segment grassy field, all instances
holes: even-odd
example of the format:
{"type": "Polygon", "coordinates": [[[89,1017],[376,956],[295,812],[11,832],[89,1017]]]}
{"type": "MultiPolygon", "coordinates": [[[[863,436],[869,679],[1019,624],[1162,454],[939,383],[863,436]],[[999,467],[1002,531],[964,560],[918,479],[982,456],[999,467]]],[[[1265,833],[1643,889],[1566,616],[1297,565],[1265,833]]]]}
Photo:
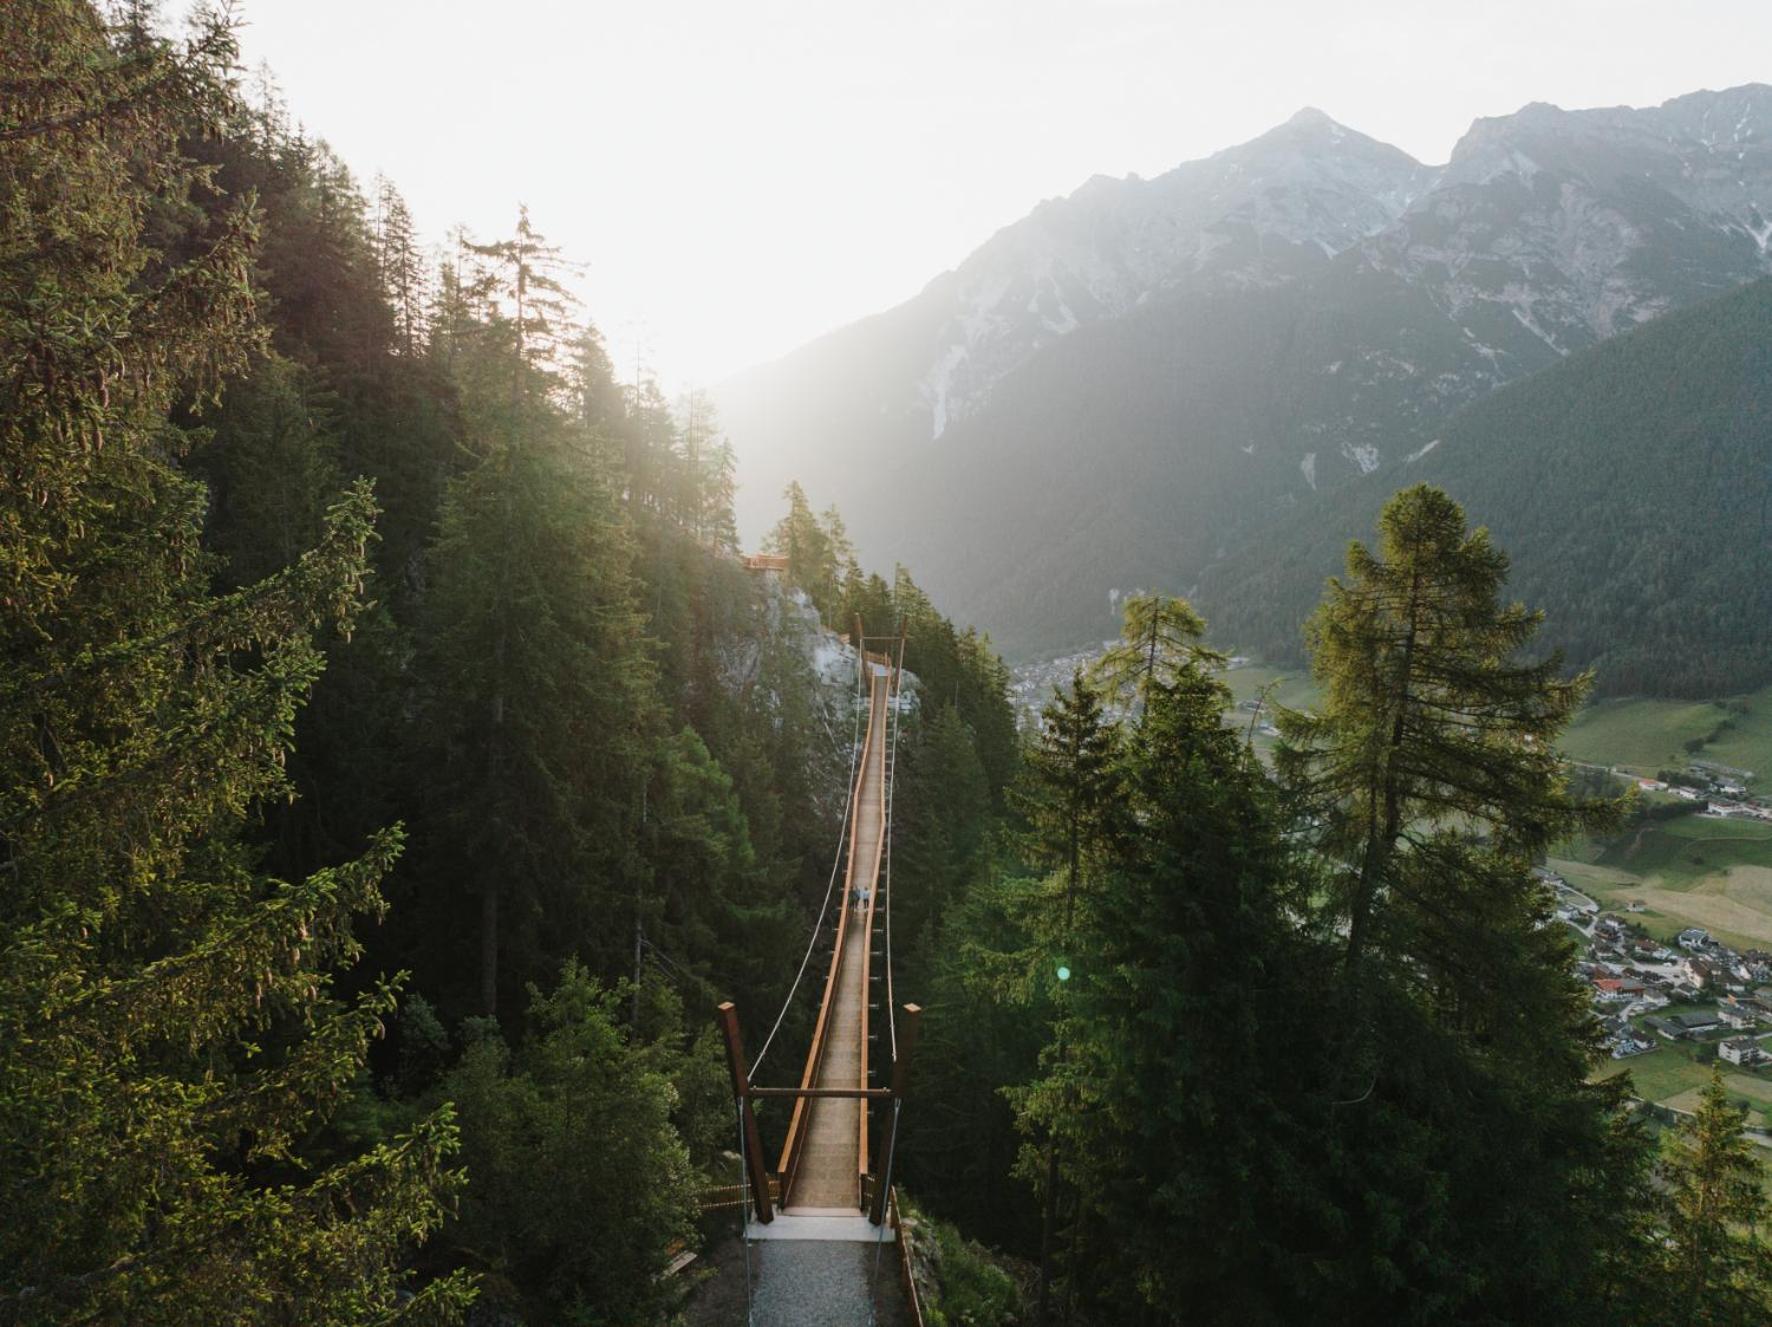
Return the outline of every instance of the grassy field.
{"type": "MultiPolygon", "coordinates": [[[[1643,826],[1610,838],[1563,844],[1553,856],[1553,865],[1575,884],[1605,904],[1620,907],[1637,900],[1649,909],[1640,918],[1652,933],[1665,939],[1688,926],[1701,926],[1737,948],[1772,948],[1772,824],[1687,816],[1643,826]]],[[[1586,708],[1565,735],[1561,748],[1574,759],[1640,773],[1681,766],[1695,758],[1754,772],[1753,788],[1772,789],[1772,687],[1726,702],[1690,702],[1636,699],[1604,701],[1586,708]],[[1686,750],[1686,744],[1708,738],[1697,751],[1686,750]]]]}
{"type": "Polygon", "coordinates": [[[1754,772],[1758,786],[1772,787],[1772,687],[1737,698],[1747,713],[1734,713],[1729,702],[1677,701],[1638,698],[1600,701],[1585,708],[1564,736],[1561,748],[1572,758],[1593,764],[1614,765],[1644,773],[1682,764],[1695,757],[1754,772]],[[1712,738],[1697,752],[1687,752],[1685,743],[1702,738],[1712,738]]]}
{"type": "MultiPolygon", "coordinates": [[[[1680,1110],[1692,1110],[1703,1087],[1709,1083],[1713,1062],[1698,1060],[1699,1042],[1669,1042],[1657,1038],[1657,1050],[1622,1061],[1611,1062],[1596,1075],[1605,1079],[1629,1072],[1635,1096],[1680,1110]]],[[[1757,1127],[1772,1121],[1768,1108],[1772,1106],[1772,1078],[1724,1065],[1724,1084],[1730,1096],[1750,1111],[1750,1125],[1757,1127]]]]}
{"type": "Polygon", "coordinates": [[[1227,671],[1223,677],[1237,701],[1257,698],[1265,688],[1271,688],[1268,694],[1269,701],[1292,708],[1305,707],[1315,702],[1317,691],[1308,671],[1303,669],[1281,670],[1253,663],[1227,671]]]}
{"type": "Polygon", "coordinates": [[[1772,825],[1690,816],[1644,827],[1607,840],[1587,840],[1564,846],[1552,857],[1551,866],[1604,905],[1621,909],[1636,901],[1648,906],[1638,918],[1656,938],[1666,940],[1688,926],[1700,926],[1738,948],[1772,948],[1772,825]]]}

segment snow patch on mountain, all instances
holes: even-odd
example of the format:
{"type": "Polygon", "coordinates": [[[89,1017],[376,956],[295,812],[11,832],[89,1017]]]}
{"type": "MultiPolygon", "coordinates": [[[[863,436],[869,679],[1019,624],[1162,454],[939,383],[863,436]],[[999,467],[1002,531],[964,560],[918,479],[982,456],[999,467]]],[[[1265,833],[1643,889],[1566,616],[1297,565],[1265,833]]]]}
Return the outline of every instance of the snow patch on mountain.
{"type": "Polygon", "coordinates": [[[1368,444],[1359,444],[1344,442],[1340,448],[1342,456],[1357,466],[1362,475],[1369,474],[1379,468],[1381,458],[1378,447],[1368,444]]]}
{"type": "Polygon", "coordinates": [[[931,440],[939,439],[945,431],[948,423],[948,403],[955,372],[965,363],[968,351],[964,344],[949,345],[926,376],[922,385],[922,396],[931,407],[932,421],[931,440]]]}
{"type": "Polygon", "coordinates": [[[1047,200],[975,251],[952,273],[931,283],[922,297],[943,304],[935,352],[920,385],[930,407],[933,437],[978,408],[994,384],[1048,344],[1096,321],[1118,317],[1158,295],[1187,288],[1252,289],[1282,285],[1321,267],[1394,223],[1436,178],[1438,172],[1309,108],[1265,136],[1187,164],[1154,179],[1093,177],[1067,197],[1047,200]]]}
{"type": "Polygon", "coordinates": [[[1300,463],[1301,472],[1313,491],[1317,489],[1316,474],[1316,453],[1312,452],[1304,455],[1300,463]]]}

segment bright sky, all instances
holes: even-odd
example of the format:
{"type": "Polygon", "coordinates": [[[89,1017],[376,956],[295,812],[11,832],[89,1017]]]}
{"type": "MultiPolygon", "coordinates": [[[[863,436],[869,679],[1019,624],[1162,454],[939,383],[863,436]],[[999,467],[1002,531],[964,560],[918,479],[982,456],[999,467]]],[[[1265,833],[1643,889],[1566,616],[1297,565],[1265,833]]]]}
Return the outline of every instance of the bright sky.
{"type": "Polygon", "coordinates": [[[1307,104],[1430,162],[1442,161],[1471,120],[1538,100],[1573,106],[1655,103],[1685,91],[1772,79],[1772,4],[1764,0],[1218,0],[352,0],[244,0],[246,62],[270,61],[295,114],[367,180],[379,169],[398,183],[431,240],[459,221],[483,239],[508,232],[522,200],[539,227],[587,267],[583,293],[625,376],[642,358],[674,392],[776,356],[826,330],[904,300],[1042,198],[1068,193],[1093,173],[1150,175],[1258,134],[1307,104]]]}

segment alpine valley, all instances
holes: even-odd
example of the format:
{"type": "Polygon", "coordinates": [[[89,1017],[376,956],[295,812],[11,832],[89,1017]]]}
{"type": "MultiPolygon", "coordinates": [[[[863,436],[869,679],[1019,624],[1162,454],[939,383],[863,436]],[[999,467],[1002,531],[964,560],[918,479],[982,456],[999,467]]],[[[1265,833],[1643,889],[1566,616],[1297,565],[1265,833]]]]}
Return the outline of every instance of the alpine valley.
{"type": "Polygon", "coordinates": [[[723,385],[718,404],[748,476],[740,523],[757,529],[790,477],[843,510],[860,551],[917,565],[929,591],[960,618],[982,622],[1010,655],[1036,656],[1110,635],[1126,593],[1155,585],[1196,598],[1223,644],[1295,656],[1299,625],[1345,540],[1366,533],[1385,495],[1417,476],[1444,483],[1515,552],[1516,584],[1537,602],[1556,584],[1550,637],[1610,689],[1707,695],[1772,679],[1772,637],[1743,560],[1768,551],[1765,479],[1772,456],[1767,289],[1741,290],[1772,271],[1772,87],[1755,84],[1682,96],[1656,107],[1565,110],[1544,103],[1473,123],[1443,166],[1427,166],[1310,108],[1259,138],[1151,179],[1097,177],[1007,227],[903,305],[843,328],[723,385]],[[1629,606],[1662,583],[1679,583],[1680,623],[1629,606]],[[1643,335],[1632,332],[1672,311],[1712,301],[1643,335]],[[1723,639],[1703,670],[1679,662],[1723,639]]]}

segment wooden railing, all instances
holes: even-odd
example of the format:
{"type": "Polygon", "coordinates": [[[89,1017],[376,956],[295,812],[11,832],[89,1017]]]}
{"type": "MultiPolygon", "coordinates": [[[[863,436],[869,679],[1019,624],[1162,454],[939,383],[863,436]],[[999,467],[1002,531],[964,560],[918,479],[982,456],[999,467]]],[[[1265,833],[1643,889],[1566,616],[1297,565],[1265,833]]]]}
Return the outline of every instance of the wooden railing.
{"type": "MultiPolygon", "coordinates": [[[[868,781],[877,725],[883,721],[883,706],[875,703],[871,690],[869,718],[857,780],[852,798],[852,812],[844,890],[832,958],[801,1084],[802,1093],[814,1087],[822,1063],[833,1002],[840,980],[851,913],[850,900],[853,892],[856,867],[856,845],[861,823],[861,789],[868,781]]],[[[812,1107],[810,1098],[802,1096],[796,1098],[778,1169],[782,1205],[790,1203],[801,1162],[812,1107]]],[[[859,1087],[866,1087],[867,1076],[866,1009],[867,1001],[866,978],[867,949],[864,943],[863,962],[861,1072],[859,1087]]],[[[865,1153],[865,1102],[859,1112],[863,1119],[863,1148],[865,1153]]]]}
{"type": "MultiPolygon", "coordinates": [[[[869,1079],[869,1050],[872,950],[874,914],[879,901],[878,875],[886,832],[885,813],[885,717],[890,697],[890,679],[888,675],[875,678],[870,696],[870,741],[875,713],[879,714],[882,727],[879,752],[868,751],[878,770],[873,792],[878,812],[878,831],[875,836],[872,854],[862,878],[869,882],[860,985],[860,1065],[857,1086],[866,1089],[869,1079]],[[876,691],[881,699],[876,704],[876,691]]],[[[858,1137],[858,1186],[870,1175],[868,1105],[865,1099],[858,1103],[857,1119],[858,1137]]]]}

